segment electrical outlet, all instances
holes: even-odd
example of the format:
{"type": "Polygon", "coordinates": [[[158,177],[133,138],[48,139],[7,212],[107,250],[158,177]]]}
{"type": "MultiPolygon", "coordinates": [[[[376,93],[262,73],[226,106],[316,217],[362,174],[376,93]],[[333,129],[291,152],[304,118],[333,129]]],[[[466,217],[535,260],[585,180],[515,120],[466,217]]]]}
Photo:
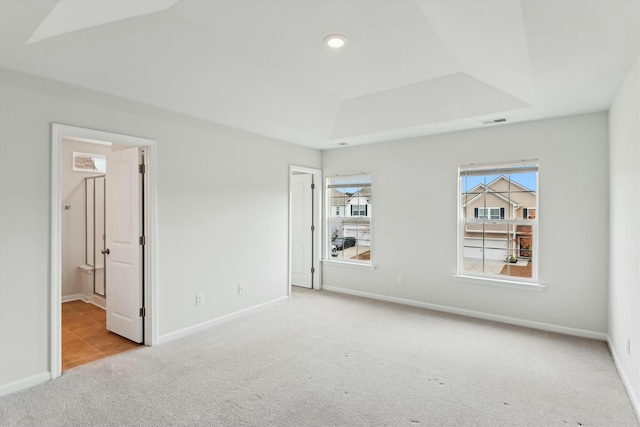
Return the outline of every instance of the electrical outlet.
{"type": "Polygon", "coordinates": [[[403,275],[398,275],[397,278],[397,284],[402,285],[404,284],[404,279],[403,275]]]}
{"type": "Polygon", "coordinates": [[[244,294],[245,290],[245,285],[244,283],[240,283],[239,285],[238,283],[238,294],[244,294]]]}
{"type": "Polygon", "coordinates": [[[196,305],[200,305],[204,304],[204,294],[196,294],[196,305]]]}
{"type": "Polygon", "coordinates": [[[627,354],[630,355],[631,355],[631,342],[630,338],[627,338],[626,346],[627,354]]]}

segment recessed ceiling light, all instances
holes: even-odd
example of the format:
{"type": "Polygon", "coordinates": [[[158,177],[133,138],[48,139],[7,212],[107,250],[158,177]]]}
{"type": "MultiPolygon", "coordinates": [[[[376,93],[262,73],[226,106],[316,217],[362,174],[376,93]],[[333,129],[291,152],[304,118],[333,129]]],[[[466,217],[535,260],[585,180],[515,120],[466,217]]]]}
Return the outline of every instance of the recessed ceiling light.
{"type": "Polygon", "coordinates": [[[324,40],[324,41],[326,45],[334,49],[337,49],[342,47],[346,44],[347,40],[348,39],[344,36],[339,34],[334,34],[326,36],[324,40]]]}

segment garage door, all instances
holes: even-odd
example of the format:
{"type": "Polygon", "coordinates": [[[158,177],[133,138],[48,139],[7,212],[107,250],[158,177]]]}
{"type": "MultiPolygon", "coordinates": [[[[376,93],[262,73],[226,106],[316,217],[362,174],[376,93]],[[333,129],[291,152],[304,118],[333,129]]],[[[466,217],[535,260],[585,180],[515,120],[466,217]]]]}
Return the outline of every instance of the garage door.
{"type": "Polygon", "coordinates": [[[482,259],[484,254],[484,259],[504,261],[508,255],[508,240],[488,239],[484,241],[484,248],[482,247],[483,243],[482,239],[464,239],[464,258],[473,258],[482,259]]]}

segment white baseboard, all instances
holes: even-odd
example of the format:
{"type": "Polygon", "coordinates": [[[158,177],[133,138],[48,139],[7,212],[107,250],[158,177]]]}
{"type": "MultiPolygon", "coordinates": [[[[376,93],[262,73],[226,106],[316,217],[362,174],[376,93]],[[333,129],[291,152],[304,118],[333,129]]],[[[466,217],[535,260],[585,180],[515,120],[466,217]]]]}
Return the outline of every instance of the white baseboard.
{"type": "Polygon", "coordinates": [[[61,301],[63,303],[79,300],[84,301],[82,302],[88,303],[89,299],[86,295],[82,294],[74,294],[70,295],[62,296],[61,301]]]}
{"type": "Polygon", "coordinates": [[[324,285],[323,290],[341,293],[411,306],[459,315],[487,320],[535,329],[575,336],[606,341],[608,336],[604,333],[562,326],[533,321],[469,310],[412,300],[353,290],[337,287],[324,285]]]}
{"type": "Polygon", "coordinates": [[[19,380],[0,386],[0,396],[4,396],[18,391],[32,387],[38,384],[46,382],[51,380],[51,372],[43,372],[38,374],[19,380]]]}
{"type": "Polygon", "coordinates": [[[94,295],[92,295],[89,300],[89,302],[98,307],[104,310],[106,310],[106,301],[104,298],[94,295]]]}
{"type": "Polygon", "coordinates": [[[621,379],[624,385],[633,407],[635,411],[637,417],[640,423],[640,402],[639,397],[634,392],[624,370],[622,369],[619,358],[616,352],[613,344],[609,335],[607,335],[607,342],[615,365],[621,379]]]}
{"type": "Polygon", "coordinates": [[[73,301],[81,301],[92,304],[106,311],[105,300],[99,297],[94,295],[88,296],[84,294],[73,294],[71,295],[64,296],[60,299],[62,303],[65,303],[73,301]]]}
{"type": "Polygon", "coordinates": [[[290,300],[288,296],[284,296],[267,302],[232,313],[185,328],[166,334],[162,335],[158,337],[158,344],[161,344],[175,340],[212,327],[221,323],[239,318],[252,312],[273,304],[290,300]]]}

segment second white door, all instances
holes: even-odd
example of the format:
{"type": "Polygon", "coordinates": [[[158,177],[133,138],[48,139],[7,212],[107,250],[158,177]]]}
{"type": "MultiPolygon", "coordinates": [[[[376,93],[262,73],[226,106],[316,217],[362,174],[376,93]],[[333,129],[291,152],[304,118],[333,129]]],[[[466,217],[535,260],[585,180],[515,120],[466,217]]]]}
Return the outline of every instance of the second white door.
{"type": "Polygon", "coordinates": [[[313,223],[313,189],[312,191],[313,178],[313,174],[296,174],[291,176],[292,212],[291,211],[292,232],[291,277],[292,285],[304,287],[308,288],[312,288],[313,275],[312,271],[313,261],[313,233],[312,229],[313,223]]]}

